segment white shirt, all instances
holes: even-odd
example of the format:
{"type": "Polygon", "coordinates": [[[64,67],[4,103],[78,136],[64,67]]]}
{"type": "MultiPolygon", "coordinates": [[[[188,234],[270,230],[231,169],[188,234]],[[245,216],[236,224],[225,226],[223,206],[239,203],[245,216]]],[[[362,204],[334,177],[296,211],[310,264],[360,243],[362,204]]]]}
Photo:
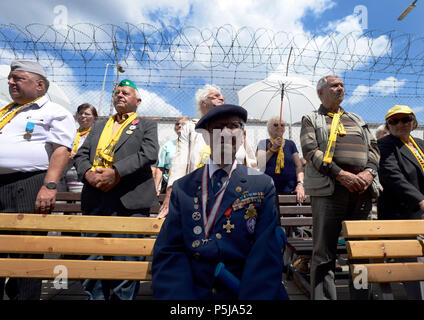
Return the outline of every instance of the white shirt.
{"type": "Polygon", "coordinates": [[[75,138],[76,130],[75,121],[71,113],[59,104],[50,101],[47,96],[43,96],[31,105],[26,106],[17,113],[13,119],[0,130],[0,174],[4,174],[16,172],[30,172],[34,171],[47,170],[49,166],[49,159],[53,150],[53,144],[59,144],[71,149],[75,138]],[[34,123],[34,129],[29,139],[24,138],[28,121],[34,123]]]}

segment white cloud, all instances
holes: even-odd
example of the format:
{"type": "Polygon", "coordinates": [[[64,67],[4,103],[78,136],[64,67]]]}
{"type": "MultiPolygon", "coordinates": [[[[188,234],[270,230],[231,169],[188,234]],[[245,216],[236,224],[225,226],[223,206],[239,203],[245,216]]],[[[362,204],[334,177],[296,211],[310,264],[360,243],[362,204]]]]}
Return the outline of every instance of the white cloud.
{"type": "Polygon", "coordinates": [[[400,80],[392,76],[385,79],[379,81],[375,83],[371,86],[363,85],[358,85],[354,90],[349,98],[345,102],[351,105],[356,104],[366,99],[368,95],[372,94],[376,94],[382,96],[386,96],[397,93],[399,89],[405,85],[406,80],[400,80]]]}
{"type": "Polygon", "coordinates": [[[411,108],[414,112],[415,113],[419,113],[424,111],[424,106],[419,106],[411,108]]]}

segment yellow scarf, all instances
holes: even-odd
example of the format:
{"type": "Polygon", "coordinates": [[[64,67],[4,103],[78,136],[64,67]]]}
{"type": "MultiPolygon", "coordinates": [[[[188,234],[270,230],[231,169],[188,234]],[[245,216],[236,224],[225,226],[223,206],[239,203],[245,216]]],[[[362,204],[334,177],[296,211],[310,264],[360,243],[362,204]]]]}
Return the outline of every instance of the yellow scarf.
{"type": "MultiPolygon", "coordinates": [[[[283,148],[284,144],[284,140],[282,137],[282,143],[280,149],[279,147],[276,163],[275,172],[276,174],[280,174],[282,169],[284,169],[284,155],[283,148]]],[[[270,136],[270,140],[273,141],[276,139],[271,137],[270,136]]],[[[269,146],[269,150],[270,148],[272,146],[269,146]]]]}
{"type": "Polygon", "coordinates": [[[129,124],[135,119],[137,118],[137,113],[133,113],[122,123],[120,127],[114,135],[113,132],[113,128],[117,115],[115,115],[108,120],[103,130],[101,135],[97,146],[92,168],[89,170],[94,171],[100,167],[105,168],[109,168],[113,166],[114,160],[114,153],[116,145],[118,142],[124,128],[129,124]]]}
{"type": "Polygon", "coordinates": [[[0,110],[0,130],[9,122],[13,119],[17,112],[21,110],[24,107],[33,103],[42,97],[39,97],[34,100],[20,106],[16,108],[12,112],[8,112],[16,105],[15,101],[7,105],[0,110]]]}
{"type": "Polygon", "coordinates": [[[81,131],[78,128],[74,142],[74,144],[72,150],[75,153],[77,153],[78,150],[80,137],[83,136],[88,133],[91,129],[91,127],[88,128],[88,129],[81,131]]]}
{"type": "Polygon", "coordinates": [[[210,146],[206,144],[203,148],[201,152],[199,162],[197,166],[197,168],[201,168],[202,167],[208,162],[211,152],[210,146]]]}
{"type": "Polygon", "coordinates": [[[341,117],[344,112],[345,111],[341,111],[337,113],[334,113],[328,112],[327,115],[333,118],[331,125],[330,134],[328,142],[326,151],[324,157],[323,162],[330,164],[332,160],[334,154],[337,137],[338,133],[341,136],[347,135],[344,127],[341,121],[340,122],[341,117]]]}
{"type": "Polygon", "coordinates": [[[414,151],[409,145],[409,144],[404,142],[404,143],[408,148],[420,164],[423,171],[424,173],[424,154],[420,147],[418,146],[412,137],[411,135],[409,138],[409,139],[413,144],[416,150],[414,151]],[[416,152],[417,150],[419,154],[418,156],[417,152],[416,152]]]}

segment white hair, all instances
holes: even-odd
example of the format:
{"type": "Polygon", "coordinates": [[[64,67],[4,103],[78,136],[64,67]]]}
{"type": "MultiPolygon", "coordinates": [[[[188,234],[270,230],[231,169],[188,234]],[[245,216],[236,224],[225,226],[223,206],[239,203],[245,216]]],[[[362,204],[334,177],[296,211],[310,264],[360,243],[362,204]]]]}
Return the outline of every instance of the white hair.
{"type": "Polygon", "coordinates": [[[317,83],[316,90],[318,91],[324,89],[327,85],[327,78],[332,77],[339,78],[339,76],[335,75],[327,75],[319,79],[319,81],[317,83]]]}
{"type": "MultiPolygon", "coordinates": [[[[267,122],[267,128],[269,136],[271,136],[272,129],[273,125],[273,123],[278,122],[280,121],[280,116],[274,116],[270,118],[269,119],[267,122]]],[[[282,126],[286,126],[287,123],[282,119],[282,121],[281,119],[282,126]]]]}
{"type": "Polygon", "coordinates": [[[196,103],[197,105],[196,112],[199,117],[201,117],[201,115],[200,106],[202,101],[206,100],[206,99],[208,95],[211,90],[215,90],[221,93],[221,88],[213,84],[207,84],[202,87],[203,88],[198,89],[196,93],[195,94],[196,103]]]}

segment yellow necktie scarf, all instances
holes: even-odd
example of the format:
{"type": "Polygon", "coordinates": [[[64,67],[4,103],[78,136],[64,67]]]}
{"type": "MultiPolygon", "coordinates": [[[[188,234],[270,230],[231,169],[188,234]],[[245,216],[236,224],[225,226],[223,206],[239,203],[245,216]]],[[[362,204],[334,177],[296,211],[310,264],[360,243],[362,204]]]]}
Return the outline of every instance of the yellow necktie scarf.
{"type": "Polygon", "coordinates": [[[88,128],[88,129],[81,131],[78,128],[74,142],[74,144],[72,150],[75,154],[78,150],[80,137],[83,136],[88,133],[91,129],[91,127],[88,128]]]}
{"type": "Polygon", "coordinates": [[[13,119],[17,112],[19,111],[26,106],[31,104],[41,98],[41,97],[38,98],[32,101],[22,105],[14,109],[13,111],[9,112],[16,104],[17,103],[13,102],[7,105],[0,110],[0,130],[9,122],[13,119]]]}
{"type": "Polygon", "coordinates": [[[94,171],[100,167],[105,168],[109,168],[113,166],[114,160],[114,156],[115,148],[118,142],[124,128],[130,123],[137,118],[137,113],[133,113],[123,122],[118,130],[113,135],[113,128],[116,117],[116,114],[108,120],[103,130],[101,135],[97,146],[92,168],[89,170],[94,171]]]}
{"type": "MultiPolygon", "coordinates": [[[[284,144],[284,140],[282,137],[282,143],[280,149],[279,147],[276,163],[275,172],[276,174],[280,174],[282,169],[284,169],[284,155],[283,148],[284,144]]],[[[276,139],[271,137],[270,136],[270,140],[273,141],[276,139]]],[[[272,146],[269,146],[269,150],[271,147],[272,146]]]]}
{"type": "Polygon", "coordinates": [[[418,152],[419,154],[412,149],[409,145],[409,144],[404,142],[404,143],[408,148],[420,164],[423,171],[424,173],[424,154],[420,147],[418,146],[412,137],[411,135],[409,138],[410,140],[413,144],[415,148],[418,152]]]}
{"type": "Polygon", "coordinates": [[[340,111],[342,112],[334,113],[328,112],[327,115],[333,118],[331,125],[330,134],[328,141],[327,148],[324,157],[323,162],[330,164],[332,160],[334,153],[338,134],[341,136],[347,135],[344,127],[341,121],[340,122],[341,117],[344,112],[345,111],[340,111]]]}
{"type": "Polygon", "coordinates": [[[197,166],[197,168],[200,168],[204,166],[208,161],[210,157],[211,151],[210,147],[209,145],[205,145],[202,150],[200,156],[199,162],[197,166]]]}

